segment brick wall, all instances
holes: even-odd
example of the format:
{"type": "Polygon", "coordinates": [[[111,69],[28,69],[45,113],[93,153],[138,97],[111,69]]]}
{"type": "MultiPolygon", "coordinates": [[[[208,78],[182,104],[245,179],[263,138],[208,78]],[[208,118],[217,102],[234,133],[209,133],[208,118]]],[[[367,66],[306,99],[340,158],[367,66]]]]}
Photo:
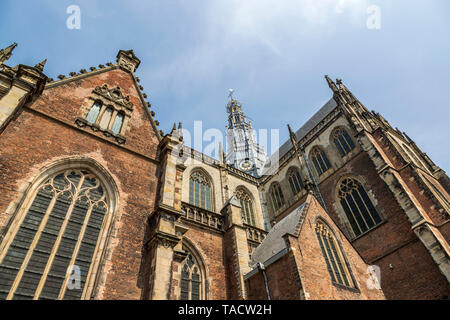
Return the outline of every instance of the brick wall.
{"type": "Polygon", "coordinates": [[[24,189],[38,175],[41,168],[58,160],[68,158],[86,158],[93,159],[111,175],[117,185],[119,193],[119,206],[112,227],[111,237],[107,245],[99,276],[100,287],[95,298],[112,299],[139,299],[145,283],[142,279],[142,252],[147,216],[153,209],[157,182],[155,157],[158,140],[155,135],[143,108],[138,99],[138,95],[130,76],[121,70],[115,70],[44,91],[43,95],[28,109],[24,109],[20,116],[12,122],[0,136],[0,180],[2,181],[0,203],[0,226],[4,228],[15,212],[9,208],[11,203],[17,203],[23,196],[24,189]],[[129,126],[130,130],[126,135],[127,141],[123,147],[111,142],[99,133],[92,132],[89,128],[79,129],[74,124],[75,118],[80,115],[83,102],[95,86],[105,84],[111,87],[120,85],[125,95],[129,95],[134,105],[134,110],[129,126]]]}
{"type": "MultiPolygon", "coordinates": [[[[367,265],[339,230],[314,198],[310,198],[309,206],[298,237],[291,235],[284,236],[290,251],[280,259],[266,267],[266,272],[271,299],[299,299],[303,298],[310,299],[384,299],[383,293],[379,290],[367,288],[366,281],[368,277],[367,272],[367,265]],[[332,229],[348,262],[350,270],[356,283],[356,289],[350,289],[342,288],[333,284],[330,276],[316,236],[314,223],[318,217],[325,221],[332,229]]],[[[249,293],[249,297],[256,299],[266,299],[264,279],[261,271],[247,280],[247,286],[249,293]]]]}

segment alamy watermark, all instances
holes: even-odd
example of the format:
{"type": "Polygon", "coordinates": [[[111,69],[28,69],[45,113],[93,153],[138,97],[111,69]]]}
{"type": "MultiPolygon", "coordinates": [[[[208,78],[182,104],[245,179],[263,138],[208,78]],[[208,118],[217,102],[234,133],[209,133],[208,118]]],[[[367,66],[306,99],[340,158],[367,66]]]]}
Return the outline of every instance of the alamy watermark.
{"type": "Polygon", "coordinates": [[[69,5],[71,6],[67,7],[66,12],[69,16],[66,21],[66,24],[67,28],[71,30],[76,29],[81,29],[81,10],[79,6],[77,5],[69,5]]]}
{"type": "Polygon", "coordinates": [[[368,274],[368,278],[366,281],[366,285],[368,289],[381,289],[381,274],[380,267],[376,265],[368,265],[367,268],[366,273],[368,274]]]}
{"type": "Polygon", "coordinates": [[[370,5],[367,9],[366,11],[369,16],[368,17],[366,21],[366,25],[368,29],[373,30],[377,30],[381,29],[381,10],[379,6],[375,5],[370,5]]]}
{"type": "Polygon", "coordinates": [[[68,267],[67,272],[70,275],[68,279],[67,285],[67,289],[70,290],[80,290],[81,288],[81,271],[79,266],[76,265],[72,265],[68,267]]]}

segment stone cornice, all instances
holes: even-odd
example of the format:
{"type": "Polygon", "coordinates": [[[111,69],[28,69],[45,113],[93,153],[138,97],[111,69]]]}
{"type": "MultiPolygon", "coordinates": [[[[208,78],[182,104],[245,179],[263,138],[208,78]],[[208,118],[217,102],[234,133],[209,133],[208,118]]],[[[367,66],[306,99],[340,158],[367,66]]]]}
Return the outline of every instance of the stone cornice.
{"type": "Polygon", "coordinates": [[[165,248],[173,248],[178,244],[181,239],[177,236],[165,232],[159,231],[157,231],[153,236],[144,246],[148,249],[152,248],[155,245],[163,246],[165,248]]]}

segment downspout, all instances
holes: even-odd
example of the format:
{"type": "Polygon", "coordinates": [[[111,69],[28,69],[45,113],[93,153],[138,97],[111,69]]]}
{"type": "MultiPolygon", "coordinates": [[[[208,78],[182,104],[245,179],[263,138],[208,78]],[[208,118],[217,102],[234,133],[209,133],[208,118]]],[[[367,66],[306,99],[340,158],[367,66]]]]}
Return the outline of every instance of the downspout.
{"type": "Polygon", "coordinates": [[[268,300],[271,300],[270,293],[268,285],[268,282],[265,270],[265,267],[263,263],[259,262],[257,265],[258,269],[262,271],[264,279],[266,292],[268,300]]]}

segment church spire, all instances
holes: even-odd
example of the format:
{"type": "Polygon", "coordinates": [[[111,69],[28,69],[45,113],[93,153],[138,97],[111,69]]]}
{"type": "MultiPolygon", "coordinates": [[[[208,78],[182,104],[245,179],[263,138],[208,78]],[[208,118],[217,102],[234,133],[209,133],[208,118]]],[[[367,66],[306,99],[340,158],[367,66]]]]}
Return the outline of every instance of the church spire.
{"type": "Polygon", "coordinates": [[[17,47],[17,43],[14,43],[8,47],[4,49],[0,50],[0,65],[7,61],[10,58],[15,47],[17,47]]]}
{"type": "Polygon", "coordinates": [[[232,96],[234,91],[235,90],[229,89],[229,100],[227,104],[226,110],[228,114],[228,125],[226,126],[227,138],[227,150],[226,163],[254,176],[258,176],[265,163],[267,156],[263,148],[258,145],[256,135],[250,121],[248,121],[242,109],[242,104],[232,96]]]}

